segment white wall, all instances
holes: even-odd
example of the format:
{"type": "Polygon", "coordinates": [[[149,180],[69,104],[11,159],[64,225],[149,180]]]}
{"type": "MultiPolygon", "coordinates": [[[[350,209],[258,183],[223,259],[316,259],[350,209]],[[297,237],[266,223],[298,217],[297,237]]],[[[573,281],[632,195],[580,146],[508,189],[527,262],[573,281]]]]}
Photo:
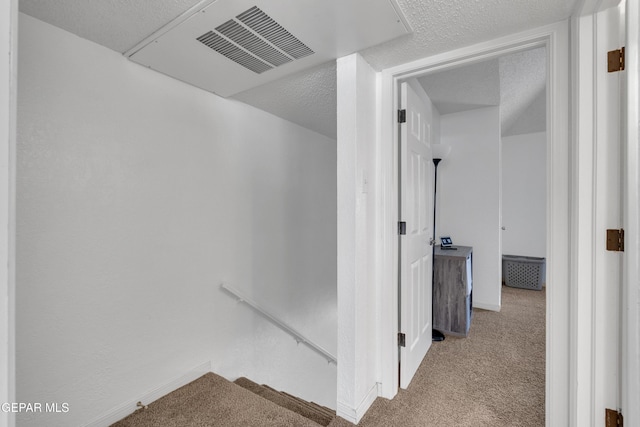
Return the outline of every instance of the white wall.
{"type": "Polygon", "coordinates": [[[441,116],[441,142],[452,146],[451,154],[438,165],[438,188],[437,237],[447,235],[452,237],[454,244],[473,247],[473,303],[476,307],[494,310],[499,310],[501,302],[500,194],[500,120],[498,107],[490,107],[441,116]]]}
{"type": "MultiPolygon", "coordinates": [[[[14,211],[15,207],[15,161],[16,103],[16,46],[18,5],[16,0],[2,2],[0,9],[0,87],[0,146],[0,403],[15,401],[14,367],[15,345],[14,339],[15,323],[15,290],[14,285],[15,247],[14,243],[15,223],[14,211]]],[[[13,425],[14,419],[11,413],[0,410],[0,426],[13,425]]]]}
{"type": "Polygon", "coordinates": [[[377,371],[376,314],[378,310],[376,303],[376,264],[375,260],[376,194],[376,130],[377,74],[358,53],[339,59],[337,64],[338,116],[338,171],[338,356],[338,415],[356,424],[377,397],[377,371]]]}
{"type": "Polygon", "coordinates": [[[245,105],[220,98],[127,61],[122,55],[20,14],[17,204],[17,400],[25,402],[68,402],[71,410],[66,414],[20,415],[20,426],[64,426],[85,424],[211,360],[213,370],[231,379],[244,375],[277,378],[271,385],[330,406],[336,403],[336,368],[265,321],[218,289],[222,280],[237,286],[330,350],[336,353],[336,165],[335,141],[245,105]]]}
{"type": "Polygon", "coordinates": [[[505,228],[502,234],[502,250],[503,254],[537,257],[546,257],[546,132],[533,133],[506,137],[502,137],[502,223],[505,228]]]}

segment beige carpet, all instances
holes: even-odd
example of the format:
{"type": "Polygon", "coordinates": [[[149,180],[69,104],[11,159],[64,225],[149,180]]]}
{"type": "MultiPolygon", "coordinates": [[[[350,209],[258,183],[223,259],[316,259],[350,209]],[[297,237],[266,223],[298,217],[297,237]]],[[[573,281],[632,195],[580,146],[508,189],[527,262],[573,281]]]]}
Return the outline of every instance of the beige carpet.
{"type": "Polygon", "coordinates": [[[112,425],[112,427],[208,427],[212,426],[229,427],[264,426],[269,427],[289,426],[294,427],[318,427],[319,424],[281,407],[223,378],[212,373],[208,373],[195,381],[154,402],[145,410],[140,410],[126,418],[112,425]]]}
{"type": "MultiPolygon", "coordinates": [[[[379,397],[358,425],[363,427],[386,426],[426,427],[431,426],[447,427],[480,426],[545,426],[545,291],[537,291],[503,287],[501,313],[475,309],[469,336],[465,338],[446,337],[445,341],[433,344],[408,389],[402,391],[391,401],[379,397]]],[[[330,427],[350,426],[351,424],[341,419],[335,419],[330,427]]]]}
{"type": "Polygon", "coordinates": [[[322,426],[327,426],[336,416],[336,412],[328,408],[301,399],[285,392],[278,391],[266,385],[260,385],[244,377],[240,377],[234,381],[234,383],[282,407],[297,413],[317,423],[322,426]]]}
{"type": "MultiPolygon", "coordinates": [[[[521,426],[525,427],[544,426],[545,364],[545,292],[503,287],[503,308],[499,313],[476,309],[468,338],[447,337],[445,341],[433,344],[408,389],[402,391],[391,401],[378,397],[359,425],[363,427],[408,427],[521,426]]],[[[213,374],[207,375],[151,404],[147,410],[138,412],[113,425],[119,427],[285,426],[320,426],[316,423],[287,410],[213,374]]],[[[337,417],[328,427],[344,427],[353,425],[337,417]]]]}

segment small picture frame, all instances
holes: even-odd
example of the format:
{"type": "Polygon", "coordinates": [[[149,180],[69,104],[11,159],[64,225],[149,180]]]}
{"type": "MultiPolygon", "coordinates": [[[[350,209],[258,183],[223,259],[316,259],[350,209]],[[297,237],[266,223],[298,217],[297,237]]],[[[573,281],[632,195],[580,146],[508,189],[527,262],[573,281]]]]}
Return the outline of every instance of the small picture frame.
{"type": "Polygon", "coordinates": [[[441,247],[445,248],[448,247],[452,247],[453,244],[452,241],[451,237],[447,236],[442,236],[441,238],[440,236],[441,243],[441,247]]]}

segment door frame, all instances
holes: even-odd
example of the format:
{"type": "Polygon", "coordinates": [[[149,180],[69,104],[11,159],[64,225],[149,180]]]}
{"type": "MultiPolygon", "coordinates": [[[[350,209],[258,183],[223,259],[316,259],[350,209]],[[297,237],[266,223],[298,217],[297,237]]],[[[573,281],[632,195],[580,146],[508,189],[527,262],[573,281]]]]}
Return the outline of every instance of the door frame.
{"type": "MultiPolygon", "coordinates": [[[[0,10],[1,27],[3,32],[0,36],[2,57],[0,61],[0,91],[2,103],[0,110],[0,149],[2,153],[0,157],[0,200],[0,346],[0,402],[16,402],[15,368],[15,239],[16,221],[15,217],[16,183],[16,151],[17,105],[18,0],[10,0],[2,3],[0,10]]],[[[15,426],[15,413],[0,411],[0,426],[15,426]]]]}
{"type": "Polygon", "coordinates": [[[626,220],[625,229],[627,240],[625,247],[625,271],[623,271],[622,312],[621,408],[627,425],[640,425],[640,408],[637,404],[640,393],[640,225],[640,152],[638,145],[640,138],[640,61],[639,57],[640,41],[640,4],[636,1],[626,1],[626,53],[627,93],[626,142],[627,152],[626,177],[627,183],[625,197],[626,203],[624,216],[626,220]]]}
{"type": "Polygon", "coordinates": [[[570,383],[572,368],[577,357],[571,350],[570,341],[571,320],[570,313],[570,297],[572,288],[575,284],[571,282],[569,249],[572,242],[569,225],[576,213],[571,208],[574,196],[571,191],[571,179],[569,93],[569,25],[565,21],[448,52],[387,69],[381,71],[381,106],[380,110],[381,138],[377,153],[381,202],[380,223],[382,234],[379,239],[378,264],[380,271],[380,292],[379,296],[381,328],[379,332],[379,395],[391,399],[398,393],[397,380],[398,354],[397,349],[398,295],[398,241],[396,233],[398,197],[397,169],[398,165],[398,132],[394,118],[398,107],[398,85],[400,80],[427,73],[439,71],[455,66],[466,65],[530,48],[546,46],[548,59],[547,112],[547,279],[548,283],[546,325],[548,333],[546,340],[546,400],[547,424],[569,425],[565,421],[570,419],[570,383]]]}

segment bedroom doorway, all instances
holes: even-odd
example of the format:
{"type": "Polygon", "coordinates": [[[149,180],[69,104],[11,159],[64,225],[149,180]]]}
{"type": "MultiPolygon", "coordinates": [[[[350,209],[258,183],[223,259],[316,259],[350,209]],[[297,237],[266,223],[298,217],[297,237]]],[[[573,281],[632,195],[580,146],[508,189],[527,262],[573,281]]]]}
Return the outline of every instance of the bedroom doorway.
{"type": "MultiPolygon", "coordinates": [[[[566,170],[569,165],[568,120],[569,100],[567,78],[569,67],[567,55],[568,49],[568,27],[566,22],[535,30],[507,39],[500,39],[440,55],[383,71],[382,76],[382,107],[391,118],[398,108],[398,86],[400,82],[438,72],[478,63],[510,54],[545,47],[548,65],[547,114],[549,118],[546,142],[547,158],[552,160],[546,171],[550,190],[547,196],[548,207],[547,246],[550,260],[548,282],[557,284],[548,296],[546,305],[548,330],[546,346],[552,357],[547,359],[546,384],[546,405],[548,419],[565,419],[569,407],[568,378],[551,376],[550,372],[569,370],[569,350],[558,346],[560,338],[568,335],[569,327],[568,317],[552,315],[556,313],[566,313],[569,306],[568,294],[569,280],[568,255],[566,249],[569,245],[569,183],[568,176],[553,173],[558,170],[566,170]]],[[[397,392],[397,388],[393,386],[391,366],[396,366],[395,376],[397,373],[397,356],[389,352],[388,356],[382,355],[382,360],[391,360],[395,363],[383,365],[381,395],[385,397],[393,397],[397,392]]],[[[397,175],[395,160],[383,163],[382,173],[392,178],[384,180],[388,183],[388,206],[397,206],[396,186],[393,177],[397,175]]],[[[384,120],[381,139],[397,148],[396,124],[390,120],[384,120]]],[[[397,266],[385,259],[384,276],[390,278],[389,282],[397,285],[397,266]]],[[[382,244],[387,249],[381,253],[397,253],[393,237],[393,230],[389,227],[388,236],[382,244]]],[[[388,343],[389,348],[397,348],[391,338],[394,327],[390,326],[388,330],[382,331],[381,340],[388,343]]],[[[390,286],[382,292],[381,299],[392,298],[395,287],[390,286]]],[[[391,326],[398,315],[391,310],[389,319],[391,326]]],[[[498,279],[492,292],[499,293],[500,285],[498,279]]],[[[495,233],[499,236],[499,222],[497,217],[495,233]]],[[[382,155],[390,148],[382,146],[382,155]]],[[[389,217],[394,218],[394,214],[390,210],[389,217]]]]}

